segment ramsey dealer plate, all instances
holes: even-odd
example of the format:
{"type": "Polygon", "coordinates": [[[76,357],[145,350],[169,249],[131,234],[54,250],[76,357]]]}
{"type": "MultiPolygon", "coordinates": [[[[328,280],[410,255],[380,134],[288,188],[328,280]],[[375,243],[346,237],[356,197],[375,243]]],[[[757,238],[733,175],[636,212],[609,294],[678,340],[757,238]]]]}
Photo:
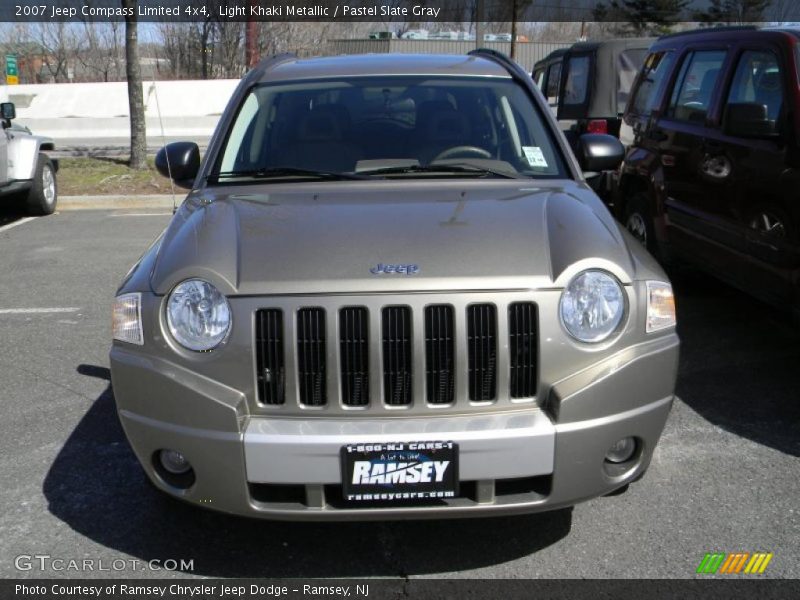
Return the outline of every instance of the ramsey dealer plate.
{"type": "Polygon", "coordinates": [[[422,442],[372,443],[346,445],[341,450],[343,493],[346,501],[400,501],[457,497],[458,491],[458,444],[451,442],[422,442]]]}

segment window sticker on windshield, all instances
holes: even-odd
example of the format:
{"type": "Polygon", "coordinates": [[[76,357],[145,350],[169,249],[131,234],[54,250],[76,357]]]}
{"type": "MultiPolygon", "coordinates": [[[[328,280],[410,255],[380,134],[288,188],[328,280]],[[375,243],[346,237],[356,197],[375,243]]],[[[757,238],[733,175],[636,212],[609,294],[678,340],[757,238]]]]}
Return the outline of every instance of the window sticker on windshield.
{"type": "Polygon", "coordinates": [[[532,146],[522,146],[526,158],[530,166],[537,167],[546,168],[548,165],[540,147],[532,146]]]}

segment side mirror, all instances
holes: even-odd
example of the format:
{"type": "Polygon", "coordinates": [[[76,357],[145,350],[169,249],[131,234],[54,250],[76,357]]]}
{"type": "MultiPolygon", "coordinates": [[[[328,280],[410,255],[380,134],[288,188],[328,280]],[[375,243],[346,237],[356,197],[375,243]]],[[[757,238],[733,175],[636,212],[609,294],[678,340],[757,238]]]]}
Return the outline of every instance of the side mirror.
{"type": "Polygon", "coordinates": [[[198,145],[193,142],[174,142],[168,144],[159,150],[155,158],[155,166],[159,173],[165,177],[170,178],[178,185],[188,189],[192,187],[200,165],[200,153],[198,145]]]}
{"type": "Polygon", "coordinates": [[[583,134],[577,141],[577,157],[582,170],[594,172],[613,170],[619,166],[624,158],[625,150],[623,145],[616,137],[605,134],[583,134]]]}
{"type": "Polygon", "coordinates": [[[16,118],[15,105],[11,102],[4,102],[0,104],[0,118],[6,121],[10,121],[16,118]]]}
{"type": "Polygon", "coordinates": [[[777,122],[769,119],[767,106],[759,103],[732,103],[727,105],[723,118],[723,132],[727,135],[748,138],[773,138],[778,136],[777,122]]]}

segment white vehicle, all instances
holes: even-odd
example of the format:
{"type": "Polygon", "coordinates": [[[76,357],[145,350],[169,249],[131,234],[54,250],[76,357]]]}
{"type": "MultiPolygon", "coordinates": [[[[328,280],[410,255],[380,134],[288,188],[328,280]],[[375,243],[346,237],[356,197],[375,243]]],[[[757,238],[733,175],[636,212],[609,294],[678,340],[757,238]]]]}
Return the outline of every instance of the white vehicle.
{"type": "Polygon", "coordinates": [[[401,39],[418,40],[426,40],[429,38],[429,34],[427,30],[421,29],[417,29],[415,30],[410,30],[406,32],[401,35],[401,39]]]}
{"type": "Polygon", "coordinates": [[[512,38],[510,33],[505,33],[493,34],[484,34],[484,41],[501,42],[510,42],[512,38]]]}
{"type": "Polygon", "coordinates": [[[33,135],[25,128],[13,126],[11,122],[16,116],[14,103],[4,101],[0,106],[0,118],[2,129],[0,136],[0,199],[8,197],[20,198],[24,202],[27,212],[33,215],[45,215],[54,213],[57,201],[57,192],[56,175],[58,163],[44,152],[56,149],[51,138],[33,135]]]}

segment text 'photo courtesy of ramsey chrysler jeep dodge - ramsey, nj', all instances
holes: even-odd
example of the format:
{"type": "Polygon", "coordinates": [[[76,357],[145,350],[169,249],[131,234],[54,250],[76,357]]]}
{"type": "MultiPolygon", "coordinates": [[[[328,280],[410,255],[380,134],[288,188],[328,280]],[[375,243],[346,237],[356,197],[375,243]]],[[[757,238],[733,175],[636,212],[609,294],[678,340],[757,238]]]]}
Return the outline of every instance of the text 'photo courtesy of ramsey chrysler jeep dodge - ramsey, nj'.
{"type": "Polygon", "coordinates": [[[482,49],[467,55],[373,55],[304,59],[284,55],[265,60],[245,77],[233,95],[203,158],[193,142],[170,143],[157,155],[157,168],[191,191],[163,233],[124,278],[114,302],[111,369],[118,414],[132,448],[155,487],[193,504],[235,514],[275,519],[321,520],[464,517],[545,511],[568,506],[623,488],[646,472],[673,401],[679,349],[671,284],[655,260],[613,217],[583,176],[617,167],[624,148],[615,137],[589,133],[579,139],[575,158],[531,76],[501,54],[482,49]]]}

